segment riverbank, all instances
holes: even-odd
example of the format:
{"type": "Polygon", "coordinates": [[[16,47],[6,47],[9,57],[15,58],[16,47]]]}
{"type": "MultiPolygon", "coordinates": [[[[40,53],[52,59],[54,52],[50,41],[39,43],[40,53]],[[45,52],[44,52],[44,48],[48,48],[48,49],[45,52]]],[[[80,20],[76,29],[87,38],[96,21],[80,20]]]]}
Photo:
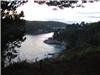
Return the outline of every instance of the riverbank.
{"type": "Polygon", "coordinates": [[[58,40],[62,40],[61,39],[67,42],[68,40],[69,45],[66,45],[66,49],[62,52],[61,53],[58,57],[51,59],[46,58],[43,60],[37,61],[39,62],[32,63],[28,63],[25,61],[11,65],[10,66],[3,69],[2,70],[2,75],[24,75],[22,74],[27,75],[100,75],[100,41],[99,43],[100,39],[99,37],[100,31],[100,22],[96,22],[96,23],[85,24],[81,26],[77,26],[78,28],[70,26],[67,26],[66,30],[62,32],[61,33],[61,34],[58,34],[55,36],[54,37],[56,40],[58,36],[58,40]],[[65,39],[66,35],[63,35],[62,34],[69,34],[70,35],[67,35],[67,37],[67,39],[66,37],[65,39]],[[69,28],[70,27],[69,31],[67,28],[69,28]],[[63,38],[59,36],[63,36],[63,38]],[[68,38],[68,36],[70,36],[70,38],[68,38]],[[94,34],[89,34],[92,33],[94,34]],[[78,29],[78,33],[77,31],[78,29]],[[88,33],[88,35],[86,34],[88,33]],[[77,38],[76,36],[77,34],[77,38]],[[84,38],[83,36],[84,34],[84,38]],[[82,30],[79,30],[80,29],[82,30]],[[88,32],[87,31],[88,29],[88,32]]]}
{"type": "Polygon", "coordinates": [[[52,60],[48,59],[45,59],[35,63],[30,63],[24,62],[26,61],[20,63],[16,63],[4,69],[2,69],[2,75],[24,75],[22,74],[27,75],[64,75],[68,74],[69,75],[74,75],[72,74],[77,75],[100,75],[100,66],[99,68],[100,64],[99,65],[100,61],[100,57],[99,54],[100,56],[100,51],[98,51],[100,48],[97,49],[97,50],[94,48],[96,51],[91,52],[83,53],[84,54],[80,56],[77,52],[79,52],[78,50],[75,54],[73,51],[71,51],[68,53],[67,53],[69,57],[67,59],[67,56],[63,56],[66,54],[64,54],[58,58],[53,60],[52,58],[52,60]],[[70,58],[71,57],[73,58],[70,58]]]}
{"type": "Polygon", "coordinates": [[[78,49],[66,50],[57,57],[53,59],[45,59],[35,63],[27,63],[26,61],[18,63],[16,63],[7,67],[4,69],[2,69],[2,75],[23,75],[21,74],[28,75],[64,75],[68,74],[69,75],[74,75],[72,74],[77,75],[100,75],[100,63],[99,65],[100,61],[100,47],[89,47],[87,48],[86,48],[82,49],[84,48],[78,49]]]}

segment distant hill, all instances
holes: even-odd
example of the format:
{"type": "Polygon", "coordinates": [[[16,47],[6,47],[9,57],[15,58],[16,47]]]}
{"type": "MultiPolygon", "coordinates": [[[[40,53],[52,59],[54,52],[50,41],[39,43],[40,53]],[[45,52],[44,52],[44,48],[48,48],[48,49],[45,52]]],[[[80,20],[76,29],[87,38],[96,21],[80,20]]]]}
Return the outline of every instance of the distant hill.
{"type": "Polygon", "coordinates": [[[41,33],[50,32],[54,31],[58,29],[64,29],[68,24],[60,22],[54,21],[26,21],[26,33],[29,34],[34,34],[41,33]]]}

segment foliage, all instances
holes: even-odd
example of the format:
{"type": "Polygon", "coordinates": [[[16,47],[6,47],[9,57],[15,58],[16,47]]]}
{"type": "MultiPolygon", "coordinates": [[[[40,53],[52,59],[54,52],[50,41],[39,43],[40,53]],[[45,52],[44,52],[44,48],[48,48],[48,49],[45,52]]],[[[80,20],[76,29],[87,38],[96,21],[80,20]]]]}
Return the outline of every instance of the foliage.
{"type": "Polygon", "coordinates": [[[55,6],[60,8],[61,9],[71,7],[71,8],[78,7],[84,7],[83,4],[83,3],[87,3],[88,2],[92,3],[96,1],[99,1],[97,0],[92,0],[86,1],[88,0],[81,0],[83,1],[79,4],[78,5],[78,0],[47,0],[49,1],[41,0],[34,0],[34,2],[39,4],[40,5],[45,4],[49,6],[55,6]]]}
{"type": "Polygon", "coordinates": [[[2,70],[2,75],[23,75],[21,74],[28,75],[33,75],[31,74],[36,75],[68,75],[66,74],[70,75],[74,75],[72,74],[77,75],[99,75],[100,73],[99,69],[100,69],[99,65],[100,66],[99,62],[100,64],[100,56],[99,58],[100,52],[88,52],[85,54],[81,53],[84,55],[81,55],[81,58],[76,51],[76,53],[72,53],[72,51],[69,51],[71,52],[67,54],[69,55],[64,54],[67,56],[63,56],[63,59],[58,58],[55,60],[49,61],[51,60],[43,60],[36,63],[30,63],[24,62],[16,63],[7,67],[6,68],[2,70]]]}
{"type": "MultiPolygon", "coordinates": [[[[16,63],[5,68],[4,69],[5,62],[4,62],[7,57],[9,59],[8,62],[12,61],[10,60],[16,57],[16,49],[14,48],[18,47],[17,48],[21,47],[21,43],[26,39],[23,37],[25,34],[25,27],[24,29],[25,22],[22,18],[21,20],[20,17],[23,17],[24,13],[22,12],[19,14],[18,15],[16,11],[9,8],[11,10],[7,10],[9,9],[5,7],[1,9],[2,31],[2,40],[1,44],[2,50],[1,49],[2,65],[2,75],[100,75],[100,54],[100,22],[90,23],[86,23],[82,22],[81,24],[76,24],[68,25],[67,24],[66,29],[55,31],[53,38],[60,41],[64,41],[66,44],[66,48],[57,58],[53,59],[45,59],[35,63],[28,63],[26,62],[16,63]],[[14,13],[10,15],[10,12],[14,13]],[[4,12],[7,11],[6,13],[4,12]]],[[[4,6],[6,6],[5,4],[4,2],[4,6]]],[[[7,6],[8,8],[8,5],[7,6]]]]}
{"type": "Polygon", "coordinates": [[[66,42],[68,47],[73,48],[74,47],[78,48],[81,47],[85,48],[83,47],[94,46],[100,46],[100,22],[95,22],[97,23],[91,23],[87,24],[89,23],[86,24],[82,23],[79,25],[76,24],[68,25],[65,30],[56,32],[54,36],[54,38],[61,41],[65,41],[66,42]]]}
{"type": "Polygon", "coordinates": [[[25,21],[21,18],[24,17],[24,13],[22,10],[21,13],[18,14],[16,11],[16,8],[22,4],[24,3],[20,1],[19,2],[15,1],[10,2],[8,1],[1,1],[1,40],[2,38],[1,43],[1,56],[2,60],[0,61],[2,61],[1,65],[2,63],[2,68],[4,68],[6,62],[9,63],[10,63],[12,58],[13,60],[17,55],[16,47],[20,47],[22,42],[26,39],[22,37],[25,35],[25,21]]]}
{"type": "Polygon", "coordinates": [[[25,62],[16,63],[7,67],[6,68],[2,70],[2,74],[5,75],[23,75],[21,74],[28,75],[59,75],[90,75],[100,75],[100,70],[99,72],[100,66],[100,37],[99,39],[100,33],[100,22],[96,22],[94,23],[90,23],[84,24],[86,23],[76,24],[68,25],[65,29],[58,31],[57,30],[54,36],[55,36],[54,38],[61,41],[64,41],[70,45],[68,46],[72,46],[71,47],[70,49],[66,48],[58,57],[51,59],[46,59],[39,61],[35,63],[28,63],[24,61],[25,62]],[[77,45],[76,45],[79,41],[81,43],[77,45]],[[75,44],[70,44],[73,43],[75,44]],[[92,42],[94,43],[91,43],[92,42]]]}

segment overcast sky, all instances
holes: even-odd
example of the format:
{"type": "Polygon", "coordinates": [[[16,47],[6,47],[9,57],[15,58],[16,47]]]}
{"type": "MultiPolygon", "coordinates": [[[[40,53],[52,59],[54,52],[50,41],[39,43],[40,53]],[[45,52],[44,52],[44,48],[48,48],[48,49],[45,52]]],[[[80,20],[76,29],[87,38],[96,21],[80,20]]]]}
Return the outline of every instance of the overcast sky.
{"type": "Polygon", "coordinates": [[[86,7],[82,8],[81,7],[79,8],[70,8],[60,9],[56,7],[52,6],[50,6],[50,7],[45,4],[44,5],[40,5],[36,3],[35,4],[33,0],[28,0],[30,1],[25,4],[19,7],[17,10],[19,13],[22,9],[24,11],[25,15],[24,19],[32,21],[36,20],[39,21],[58,21],[68,23],[80,22],[82,21],[89,22],[93,22],[100,21],[100,0],[99,2],[91,3],[87,3],[83,5],[86,7]],[[55,8],[58,10],[53,10],[53,8],[55,8]]]}

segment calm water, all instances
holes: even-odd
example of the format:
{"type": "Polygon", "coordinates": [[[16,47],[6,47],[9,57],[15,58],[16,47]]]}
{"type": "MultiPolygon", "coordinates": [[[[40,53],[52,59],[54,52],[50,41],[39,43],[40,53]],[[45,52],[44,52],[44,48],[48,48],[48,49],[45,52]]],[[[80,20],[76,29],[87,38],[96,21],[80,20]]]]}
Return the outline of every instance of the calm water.
{"type": "Polygon", "coordinates": [[[63,50],[63,46],[59,45],[49,45],[43,42],[44,40],[48,39],[48,38],[53,36],[54,33],[47,33],[47,34],[33,35],[26,35],[26,37],[27,39],[23,42],[21,47],[19,51],[19,53],[17,59],[16,57],[17,61],[21,61],[26,60],[30,62],[34,62],[36,58],[38,60],[43,59],[48,57],[48,58],[53,56],[51,55],[47,55],[50,53],[58,53],[62,51],[63,50]]]}

